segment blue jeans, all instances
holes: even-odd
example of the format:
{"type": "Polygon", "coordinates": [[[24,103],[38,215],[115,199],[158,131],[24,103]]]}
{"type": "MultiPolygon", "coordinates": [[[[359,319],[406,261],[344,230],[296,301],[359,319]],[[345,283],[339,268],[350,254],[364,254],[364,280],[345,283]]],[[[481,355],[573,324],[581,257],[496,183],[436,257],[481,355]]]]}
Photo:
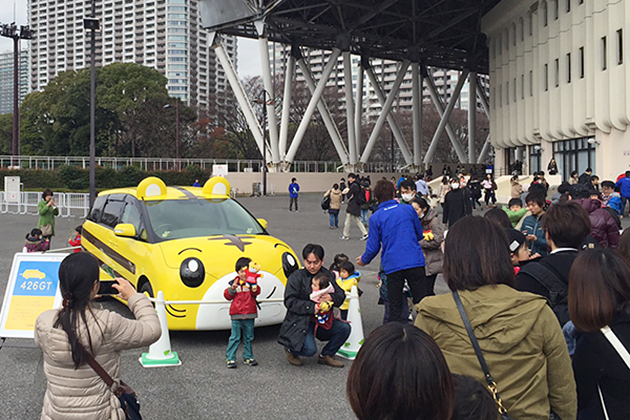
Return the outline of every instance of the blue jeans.
{"type": "Polygon", "coordinates": [[[243,351],[243,359],[253,359],[254,357],[252,349],[252,342],[254,338],[254,319],[248,319],[234,320],[233,318],[232,323],[231,334],[229,338],[228,346],[226,352],[226,360],[236,360],[236,352],[239,346],[242,337],[244,350],[243,351]]]}
{"type": "Polygon", "coordinates": [[[361,215],[360,217],[363,224],[367,226],[368,224],[368,219],[369,209],[361,209],[361,215]]]}
{"type": "Polygon", "coordinates": [[[338,228],[338,221],[339,209],[330,209],[328,210],[329,214],[330,227],[334,227],[338,228]]]}
{"type": "MultiPolygon", "coordinates": [[[[334,356],[346,341],[350,334],[351,330],[350,324],[334,319],[331,328],[327,330],[321,327],[317,329],[317,338],[321,341],[328,341],[328,344],[322,349],[321,356],[334,356]]],[[[302,350],[298,352],[290,349],[291,353],[297,356],[302,356],[309,357],[314,355],[317,351],[317,346],[314,334],[315,323],[311,322],[308,329],[302,350]]]]}

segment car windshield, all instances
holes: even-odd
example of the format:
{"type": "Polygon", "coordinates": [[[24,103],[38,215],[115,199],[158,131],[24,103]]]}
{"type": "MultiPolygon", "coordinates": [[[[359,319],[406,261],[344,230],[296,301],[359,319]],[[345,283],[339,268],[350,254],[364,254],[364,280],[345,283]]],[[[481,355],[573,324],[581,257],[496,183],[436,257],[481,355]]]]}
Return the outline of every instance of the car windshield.
{"type": "Polygon", "coordinates": [[[264,233],[264,229],[242,206],[235,201],[230,199],[222,200],[186,199],[180,200],[148,201],[146,205],[152,228],[155,233],[161,240],[165,240],[227,234],[255,234],[264,233]]]}

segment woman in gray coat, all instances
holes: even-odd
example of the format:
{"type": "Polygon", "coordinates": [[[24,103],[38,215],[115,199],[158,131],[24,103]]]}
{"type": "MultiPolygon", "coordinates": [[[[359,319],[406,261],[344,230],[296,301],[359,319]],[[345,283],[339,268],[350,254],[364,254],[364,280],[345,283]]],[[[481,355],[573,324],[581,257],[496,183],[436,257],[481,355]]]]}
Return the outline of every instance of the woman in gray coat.
{"type": "Polygon", "coordinates": [[[444,225],[439,221],[437,211],[430,207],[425,199],[421,198],[416,198],[412,201],[412,205],[418,214],[423,228],[424,239],[419,241],[425,257],[425,267],[427,291],[426,296],[435,296],[434,287],[437,275],[442,272],[443,258],[442,244],[444,240],[444,225]]]}
{"type": "Polygon", "coordinates": [[[126,280],[118,278],[114,286],[119,292],[122,299],[126,300],[136,319],[128,319],[118,314],[92,306],[92,302],[99,290],[99,263],[90,253],[72,253],[62,261],[59,271],[59,279],[63,300],[63,308],[46,311],[38,317],[35,327],[35,342],[44,352],[44,371],[47,381],[41,419],[123,420],[125,416],[118,399],[101,378],[85,361],[83,349],[92,354],[96,360],[116,382],[120,377],[120,350],[145,346],[155,342],[161,335],[160,324],[154,308],[144,294],[137,293],[132,285],[126,280]]]}

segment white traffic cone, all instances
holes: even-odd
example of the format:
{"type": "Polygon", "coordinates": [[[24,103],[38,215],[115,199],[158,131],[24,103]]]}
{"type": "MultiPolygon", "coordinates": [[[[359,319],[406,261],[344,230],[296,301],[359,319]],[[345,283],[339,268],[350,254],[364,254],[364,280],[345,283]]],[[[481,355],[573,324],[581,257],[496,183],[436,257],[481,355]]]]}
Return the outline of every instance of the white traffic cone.
{"type": "Polygon", "coordinates": [[[160,338],[154,343],[150,345],[148,353],[143,353],[139,360],[140,364],[145,368],[178,366],[182,364],[176,352],[172,352],[171,348],[169,332],[167,322],[164,296],[162,291],[158,291],[155,305],[162,332],[160,338]]]}
{"type": "Polygon", "coordinates": [[[358,291],[357,287],[353,286],[350,293],[348,315],[347,319],[350,323],[351,327],[351,333],[344,345],[338,350],[337,354],[342,357],[346,358],[350,360],[354,360],[358,352],[364,341],[364,337],[358,291]]]}

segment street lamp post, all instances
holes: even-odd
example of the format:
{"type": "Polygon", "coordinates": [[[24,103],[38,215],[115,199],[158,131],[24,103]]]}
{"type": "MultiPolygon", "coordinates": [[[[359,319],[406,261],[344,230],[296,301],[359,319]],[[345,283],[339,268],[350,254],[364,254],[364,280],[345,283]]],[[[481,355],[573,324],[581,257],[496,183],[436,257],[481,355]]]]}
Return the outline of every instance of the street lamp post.
{"type": "Polygon", "coordinates": [[[84,29],[91,31],[91,43],[90,47],[91,63],[90,67],[91,71],[90,88],[90,127],[89,164],[89,185],[90,191],[89,195],[90,207],[93,205],[96,196],[95,185],[95,99],[95,86],[96,44],[96,31],[100,30],[100,21],[96,17],[96,7],[95,0],[92,0],[91,5],[91,18],[84,18],[84,29]]]}
{"type": "MultiPolygon", "coordinates": [[[[179,128],[180,124],[179,111],[179,99],[175,97],[175,103],[176,125],[176,135],[175,139],[176,147],[176,158],[177,166],[178,170],[181,170],[179,158],[180,158],[180,151],[179,128]]],[[[164,108],[170,108],[173,106],[169,104],[168,104],[163,107],[164,108]]]]}
{"type": "Polygon", "coordinates": [[[28,26],[20,26],[19,31],[15,23],[10,24],[2,24],[0,28],[0,36],[10,38],[12,38],[14,42],[14,67],[13,71],[14,81],[13,110],[13,125],[12,148],[12,156],[19,156],[19,42],[22,38],[28,40],[33,39],[33,33],[28,26]]]}
{"type": "Polygon", "coordinates": [[[266,162],[267,140],[267,105],[273,104],[273,100],[268,92],[263,88],[261,92],[258,99],[253,102],[263,105],[263,122],[262,126],[263,132],[263,146],[262,155],[263,159],[262,174],[262,195],[266,197],[267,189],[267,167],[266,162]],[[270,98],[267,101],[267,95],[270,98]],[[262,96],[262,99],[259,97],[262,96]]]}

